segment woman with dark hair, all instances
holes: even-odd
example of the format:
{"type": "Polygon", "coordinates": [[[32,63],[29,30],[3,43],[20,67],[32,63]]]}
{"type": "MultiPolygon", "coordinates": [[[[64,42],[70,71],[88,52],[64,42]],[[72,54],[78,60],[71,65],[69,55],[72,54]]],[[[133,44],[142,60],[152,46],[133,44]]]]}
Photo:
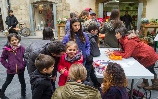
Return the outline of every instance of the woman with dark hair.
{"type": "Polygon", "coordinates": [[[106,35],[104,39],[104,43],[105,47],[118,48],[119,46],[118,45],[118,41],[115,36],[115,30],[116,28],[124,26],[123,22],[120,21],[119,16],[120,18],[119,10],[117,9],[113,9],[115,10],[112,10],[110,17],[110,21],[109,22],[105,22],[104,24],[100,29],[100,33],[105,33],[105,35],[106,35]]]}
{"type": "Polygon", "coordinates": [[[82,51],[82,52],[84,59],[84,64],[86,61],[87,56],[91,55],[90,54],[90,44],[89,39],[86,33],[84,32],[82,32],[82,26],[80,20],[77,18],[72,18],[70,21],[70,33],[67,33],[64,37],[62,41],[64,45],[65,44],[69,41],[75,41],[77,44],[80,51],[82,51]]]}
{"type": "Polygon", "coordinates": [[[105,69],[103,73],[104,79],[103,78],[102,89],[102,99],[129,99],[126,89],[128,82],[127,84],[127,80],[123,69],[119,64],[110,62],[105,69]]]}
{"type": "Polygon", "coordinates": [[[55,40],[54,35],[52,28],[48,27],[45,27],[43,31],[43,40],[51,40],[51,41],[55,40]]]}
{"type": "Polygon", "coordinates": [[[128,33],[125,27],[120,27],[122,28],[119,28],[115,30],[116,34],[117,35],[115,35],[118,40],[119,40],[119,44],[121,45],[122,50],[120,51],[111,51],[107,53],[109,54],[113,54],[117,56],[122,56],[123,58],[127,58],[132,57],[136,60],[146,68],[152,73],[154,74],[154,79],[152,79],[152,86],[149,86],[148,79],[143,79],[143,82],[139,85],[138,86],[138,87],[147,89],[148,90],[158,90],[158,85],[157,72],[156,68],[158,68],[158,55],[154,50],[153,48],[141,41],[140,40],[138,37],[139,36],[135,36],[127,35],[128,33]]]}
{"type": "Polygon", "coordinates": [[[84,22],[88,20],[89,16],[89,12],[87,11],[83,10],[79,16],[79,17],[82,23],[83,22],[84,22]]]}

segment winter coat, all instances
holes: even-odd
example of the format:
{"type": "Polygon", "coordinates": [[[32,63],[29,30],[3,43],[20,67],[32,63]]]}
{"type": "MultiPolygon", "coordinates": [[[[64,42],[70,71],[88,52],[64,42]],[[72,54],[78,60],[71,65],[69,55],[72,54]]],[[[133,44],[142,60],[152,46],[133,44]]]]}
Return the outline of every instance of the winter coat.
{"type": "Polygon", "coordinates": [[[118,87],[114,86],[112,88],[111,86],[107,92],[102,94],[102,99],[129,99],[126,89],[127,88],[122,87],[118,87]]]}
{"type": "Polygon", "coordinates": [[[81,53],[81,52],[77,54],[72,60],[68,60],[67,58],[67,54],[62,55],[60,59],[60,61],[58,65],[58,71],[59,73],[62,69],[66,68],[66,69],[63,74],[60,75],[58,85],[61,86],[65,85],[66,81],[67,81],[68,73],[69,70],[71,65],[75,63],[81,63],[82,65],[83,61],[83,57],[81,53]]]}
{"type": "MultiPolygon", "coordinates": [[[[90,55],[90,44],[89,39],[86,33],[84,32],[82,33],[84,34],[86,41],[85,39],[85,43],[82,43],[79,38],[79,33],[75,33],[75,36],[76,42],[80,51],[82,51],[82,56],[83,54],[84,59],[86,59],[86,57],[90,55]]],[[[70,41],[70,33],[67,33],[64,37],[62,41],[63,43],[64,44],[65,44],[70,41]]]]}
{"type": "Polygon", "coordinates": [[[3,49],[1,57],[1,64],[7,69],[7,73],[10,74],[18,74],[22,72],[24,72],[26,64],[26,61],[24,61],[24,56],[25,48],[23,46],[19,46],[15,51],[13,50],[12,50],[11,46],[5,46],[3,49]]]}
{"type": "Polygon", "coordinates": [[[119,46],[118,45],[118,41],[115,36],[116,32],[115,34],[115,29],[119,27],[124,26],[123,23],[118,26],[114,26],[115,22],[115,20],[110,20],[109,22],[105,22],[105,23],[100,29],[100,31],[101,33],[105,33],[104,43],[105,47],[112,48],[118,48],[119,46]]]}
{"type": "Polygon", "coordinates": [[[32,94],[32,99],[51,99],[51,97],[54,91],[53,90],[52,84],[51,83],[51,79],[50,75],[43,74],[41,73],[37,70],[34,71],[34,72],[30,74],[30,79],[32,94]]]}
{"type": "Polygon", "coordinates": [[[154,65],[154,64],[158,59],[158,55],[154,50],[153,48],[143,42],[142,43],[138,37],[130,38],[127,37],[129,36],[124,37],[126,38],[121,38],[119,41],[122,47],[122,51],[114,51],[115,56],[116,55],[120,55],[124,58],[134,57],[133,58],[135,59],[141,64],[146,67],[154,65]]]}
{"type": "Polygon", "coordinates": [[[17,18],[13,15],[11,16],[7,16],[6,19],[5,23],[9,26],[7,27],[11,27],[12,25],[12,28],[16,28],[16,26],[18,23],[18,22],[17,18]]]}
{"type": "Polygon", "coordinates": [[[37,42],[34,42],[27,47],[25,52],[25,56],[24,54],[25,58],[26,62],[27,60],[27,66],[28,72],[29,74],[36,70],[35,63],[34,64],[35,60],[39,54],[43,54],[51,56],[55,59],[55,63],[53,72],[52,73],[53,78],[57,73],[57,65],[59,61],[60,58],[54,57],[52,55],[48,50],[48,48],[47,48],[50,42],[50,40],[41,40],[37,42]]]}
{"type": "Polygon", "coordinates": [[[97,35],[94,35],[88,32],[87,31],[88,38],[89,36],[90,46],[90,54],[86,61],[87,62],[88,62],[92,63],[93,61],[93,57],[95,57],[100,56],[100,52],[97,41],[96,41],[98,37],[97,35]]]}
{"type": "Polygon", "coordinates": [[[88,85],[82,84],[84,83],[72,82],[67,82],[65,85],[60,87],[56,89],[51,99],[101,99],[101,95],[98,89],[96,89],[88,85]]]}

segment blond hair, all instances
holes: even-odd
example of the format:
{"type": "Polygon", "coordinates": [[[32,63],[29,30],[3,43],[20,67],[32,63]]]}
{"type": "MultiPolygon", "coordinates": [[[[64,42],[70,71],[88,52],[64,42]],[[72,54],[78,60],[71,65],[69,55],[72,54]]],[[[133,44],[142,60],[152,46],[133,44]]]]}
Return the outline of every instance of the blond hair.
{"type": "Polygon", "coordinates": [[[77,64],[72,64],[69,70],[69,76],[68,76],[71,81],[75,81],[79,80],[84,81],[86,79],[87,75],[87,71],[85,67],[81,64],[79,63],[75,63],[77,64]]]}
{"type": "Polygon", "coordinates": [[[71,46],[75,46],[77,50],[78,48],[78,46],[75,41],[70,41],[66,43],[66,49],[71,46]]]}

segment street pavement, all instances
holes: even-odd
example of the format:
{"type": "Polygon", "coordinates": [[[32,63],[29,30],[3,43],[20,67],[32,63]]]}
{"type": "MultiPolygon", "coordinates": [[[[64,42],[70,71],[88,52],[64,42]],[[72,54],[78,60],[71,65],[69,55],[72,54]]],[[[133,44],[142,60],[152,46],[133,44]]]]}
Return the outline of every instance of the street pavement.
{"type": "MultiPolygon", "coordinates": [[[[16,74],[12,81],[10,85],[7,88],[5,93],[7,97],[8,95],[9,99],[20,99],[20,92],[21,88],[20,83],[16,74]]],[[[26,89],[26,94],[27,98],[25,99],[31,99],[31,88],[29,80],[29,76],[26,68],[25,72],[25,76],[26,86],[27,86],[26,89]]],[[[0,63],[0,89],[1,87],[5,81],[7,73],[6,75],[6,70],[0,63]]],[[[41,39],[39,38],[24,38],[23,36],[21,43],[24,47],[26,47],[33,42],[35,42],[41,39]]],[[[2,51],[2,49],[4,45],[7,41],[5,37],[0,37],[0,55],[2,51]]],[[[158,99],[158,91],[152,91],[152,95],[151,99],[158,99]]],[[[135,80],[134,88],[138,88],[136,86],[140,83],[141,83],[142,80],[135,80]]],[[[128,80],[129,84],[130,87],[131,80],[128,80]]],[[[57,79],[56,85],[57,87],[58,77],[57,79]]],[[[100,82],[102,82],[101,79],[100,82]]],[[[59,74],[58,75],[59,77],[59,74]]],[[[151,82],[150,83],[151,85],[151,82]]]]}

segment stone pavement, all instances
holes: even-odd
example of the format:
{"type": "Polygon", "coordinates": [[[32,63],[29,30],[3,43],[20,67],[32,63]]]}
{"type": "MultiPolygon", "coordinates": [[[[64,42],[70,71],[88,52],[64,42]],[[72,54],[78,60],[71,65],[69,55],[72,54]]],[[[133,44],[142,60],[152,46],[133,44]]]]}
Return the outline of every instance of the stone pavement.
{"type": "MultiPolygon", "coordinates": [[[[13,79],[11,83],[6,90],[6,94],[9,98],[10,99],[19,99],[20,97],[20,88],[21,88],[17,75],[15,75],[15,77],[13,79]]],[[[27,88],[26,86],[26,91],[27,99],[31,99],[31,89],[29,81],[29,77],[26,69],[25,72],[25,78],[26,84],[27,88]]],[[[6,70],[0,63],[0,89],[1,87],[5,81],[6,77],[6,70]]],[[[26,47],[31,43],[40,39],[37,38],[35,39],[29,38],[24,38],[23,36],[21,43],[24,47],[26,47]]],[[[2,49],[3,47],[6,42],[6,38],[4,37],[0,37],[0,53],[1,55],[2,49]]],[[[158,91],[152,91],[152,98],[150,99],[158,99],[158,91]]],[[[136,88],[137,84],[141,83],[141,80],[135,80],[135,83],[134,88],[136,88]]],[[[130,84],[131,80],[128,80],[130,86],[130,84]]],[[[57,86],[58,79],[57,77],[57,81],[56,84],[57,86]]],[[[100,82],[102,82],[101,79],[100,82]]],[[[59,74],[58,75],[59,77],[59,74]]]]}

